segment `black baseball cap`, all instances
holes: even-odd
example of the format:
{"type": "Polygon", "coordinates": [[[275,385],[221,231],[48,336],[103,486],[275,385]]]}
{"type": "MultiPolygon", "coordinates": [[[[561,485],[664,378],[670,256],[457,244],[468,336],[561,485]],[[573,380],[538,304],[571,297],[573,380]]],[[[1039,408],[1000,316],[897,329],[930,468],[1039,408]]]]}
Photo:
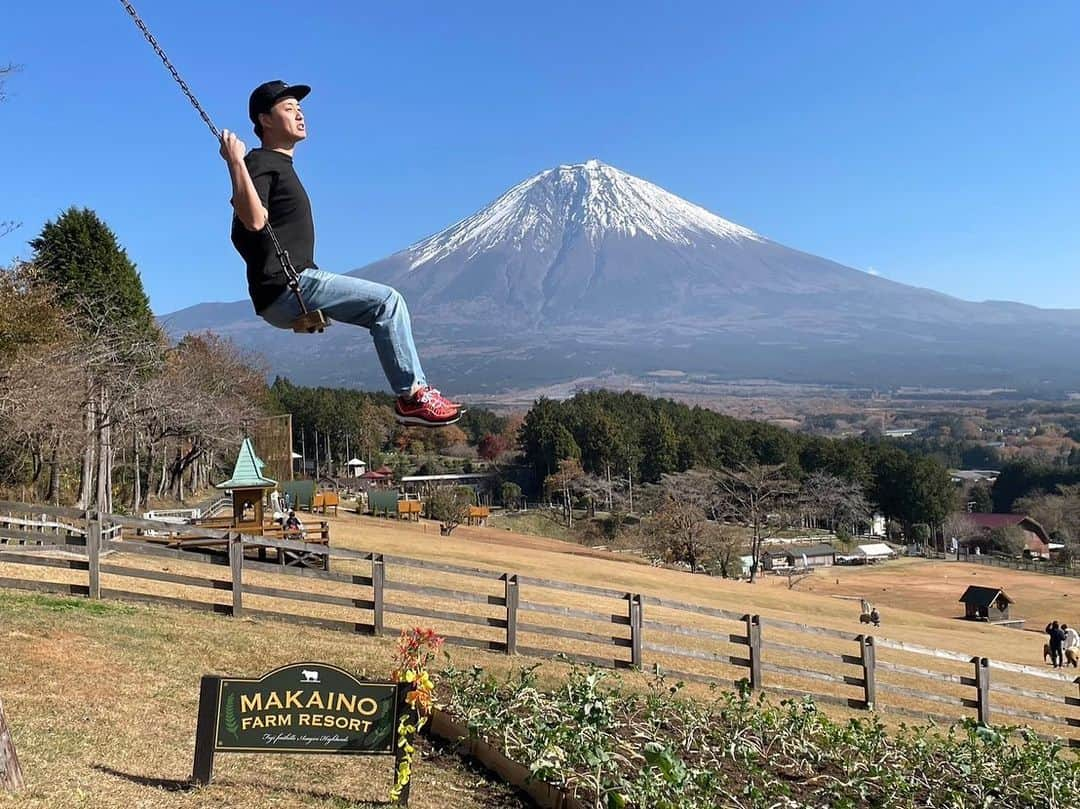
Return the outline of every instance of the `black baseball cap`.
{"type": "Polygon", "coordinates": [[[253,124],[258,124],[258,114],[269,113],[274,104],[283,98],[290,97],[300,101],[311,92],[311,87],[302,84],[292,85],[280,80],[274,80],[259,85],[251,94],[249,101],[249,117],[253,124]]]}

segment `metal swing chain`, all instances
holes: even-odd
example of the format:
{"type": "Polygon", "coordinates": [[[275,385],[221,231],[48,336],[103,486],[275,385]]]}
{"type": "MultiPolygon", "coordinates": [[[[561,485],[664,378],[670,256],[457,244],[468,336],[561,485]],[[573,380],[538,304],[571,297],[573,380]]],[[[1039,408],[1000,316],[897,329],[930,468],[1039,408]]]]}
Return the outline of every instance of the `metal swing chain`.
{"type": "MultiPolygon", "coordinates": [[[[222,135],[170,60],[134,7],[128,0],[119,0],[189,101],[198,113],[216,139],[220,140],[222,135]]],[[[296,296],[304,315],[308,315],[309,311],[301,293],[299,285],[299,276],[292,264],[287,252],[281,246],[268,220],[265,229],[273,243],[276,254],[280,262],[290,288],[296,296]]]]}
{"type": "Polygon", "coordinates": [[[169,71],[176,82],[208,127],[213,135],[220,140],[220,132],[200,104],[184,80],[180,75],[135,9],[128,0],[119,0],[122,4],[155,52],[169,71]]]}

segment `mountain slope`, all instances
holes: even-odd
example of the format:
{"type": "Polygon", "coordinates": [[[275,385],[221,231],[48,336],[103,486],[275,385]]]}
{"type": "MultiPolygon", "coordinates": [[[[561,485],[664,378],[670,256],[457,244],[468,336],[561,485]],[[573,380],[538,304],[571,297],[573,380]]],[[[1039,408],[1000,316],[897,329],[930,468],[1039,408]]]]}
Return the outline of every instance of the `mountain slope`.
{"type": "MultiPolygon", "coordinates": [[[[722,377],[758,376],[789,380],[884,386],[896,384],[998,385],[1080,385],[1080,372],[1067,353],[1080,337],[1080,311],[1048,310],[1002,302],[975,303],[897,283],[780,245],[636,177],[595,160],[546,170],[515,186],[481,211],[395,254],[351,273],[395,286],[406,295],[429,374],[460,391],[499,390],[615,371],[636,374],[662,367],[722,377]]],[[[350,328],[335,328],[319,339],[319,358],[282,345],[294,340],[259,327],[245,302],[242,309],[196,307],[170,316],[172,331],[186,331],[196,322],[224,329],[240,342],[263,348],[271,341],[274,370],[307,381],[380,383],[373,355],[364,358],[365,341],[350,328]],[[361,378],[333,370],[331,353],[356,357],[366,370],[361,378]]]]}

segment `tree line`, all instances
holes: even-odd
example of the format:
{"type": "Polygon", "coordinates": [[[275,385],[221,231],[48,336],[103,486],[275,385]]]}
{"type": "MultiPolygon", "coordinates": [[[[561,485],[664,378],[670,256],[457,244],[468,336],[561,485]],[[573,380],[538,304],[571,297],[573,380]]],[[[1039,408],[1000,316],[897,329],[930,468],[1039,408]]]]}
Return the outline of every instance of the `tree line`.
{"type": "Polygon", "coordinates": [[[913,525],[941,526],[947,515],[957,507],[956,490],[944,466],[935,459],[908,452],[888,441],[869,438],[834,439],[797,433],[767,423],[738,419],[704,408],[632,393],[584,391],[563,402],[540,398],[525,417],[518,438],[523,461],[532,469],[536,480],[559,484],[558,475],[566,473],[566,460],[579,464],[582,472],[631,490],[635,484],[659,484],[666,475],[678,475],[695,469],[722,472],[768,467],[782,469],[785,478],[799,485],[817,473],[854,485],[886,518],[899,523],[910,537],[913,525]]]}

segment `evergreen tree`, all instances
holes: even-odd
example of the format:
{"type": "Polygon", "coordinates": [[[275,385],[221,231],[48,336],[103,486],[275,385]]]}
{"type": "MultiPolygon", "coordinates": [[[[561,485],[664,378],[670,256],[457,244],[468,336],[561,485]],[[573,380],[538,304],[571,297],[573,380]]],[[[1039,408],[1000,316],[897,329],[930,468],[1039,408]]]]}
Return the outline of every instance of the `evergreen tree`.
{"type": "Polygon", "coordinates": [[[643,456],[641,462],[641,473],[645,481],[658,482],[663,474],[677,472],[679,457],[679,445],[677,436],[671,420],[666,413],[662,412],[646,426],[642,441],[643,456]]]}
{"type": "Polygon", "coordinates": [[[30,242],[34,252],[33,262],[40,270],[43,279],[56,289],[59,301],[71,308],[85,324],[95,315],[107,314],[122,332],[130,333],[134,339],[152,339],[156,332],[156,325],[138,272],[111,230],[92,210],[72,207],[60,215],[55,222],[47,222],[38,237],[30,242]],[[95,308],[93,313],[86,311],[88,306],[95,308]]]}

